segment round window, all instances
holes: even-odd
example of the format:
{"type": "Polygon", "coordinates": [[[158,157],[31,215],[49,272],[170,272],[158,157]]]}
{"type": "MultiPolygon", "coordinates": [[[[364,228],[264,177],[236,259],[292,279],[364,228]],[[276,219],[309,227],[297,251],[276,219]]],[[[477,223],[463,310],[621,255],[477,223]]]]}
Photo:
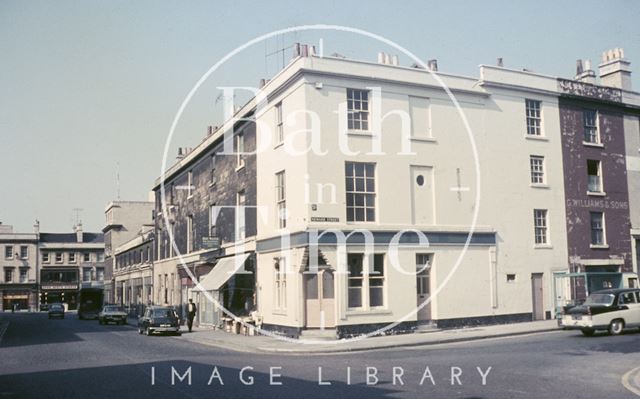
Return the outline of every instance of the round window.
{"type": "Polygon", "coordinates": [[[418,175],[416,179],[417,184],[420,186],[422,186],[424,183],[424,177],[422,175],[418,175]]]}

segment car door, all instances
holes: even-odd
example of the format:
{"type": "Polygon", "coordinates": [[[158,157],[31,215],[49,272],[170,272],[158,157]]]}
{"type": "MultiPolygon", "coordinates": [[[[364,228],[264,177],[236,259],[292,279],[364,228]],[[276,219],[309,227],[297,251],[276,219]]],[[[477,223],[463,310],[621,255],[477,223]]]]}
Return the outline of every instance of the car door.
{"type": "Polygon", "coordinates": [[[640,291],[634,291],[631,296],[633,298],[634,302],[626,304],[630,310],[626,311],[629,313],[628,319],[627,326],[640,326],[640,291]]]}

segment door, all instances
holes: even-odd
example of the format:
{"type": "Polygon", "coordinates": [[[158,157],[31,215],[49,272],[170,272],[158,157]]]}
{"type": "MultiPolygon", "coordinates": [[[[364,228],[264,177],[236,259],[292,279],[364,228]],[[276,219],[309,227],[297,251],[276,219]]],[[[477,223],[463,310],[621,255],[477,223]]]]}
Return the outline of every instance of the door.
{"type": "Polygon", "coordinates": [[[334,292],[334,276],[331,270],[325,269],[315,273],[304,273],[305,303],[306,328],[318,328],[322,329],[335,327],[334,292]]]}
{"type": "Polygon", "coordinates": [[[419,309],[417,313],[417,322],[426,322],[431,320],[431,302],[427,303],[421,308],[420,308],[430,297],[431,288],[430,288],[431,256],[428,254],[416,254],[416,272],[417,294],[417,306],[419,309]]]}
{"type": "Polygon", "coordinates": [[[429,166],[411,166],[411,174],[410,172],[412,190],[411,201],[412,223],[416,225],[434,225],[434,201],[433,178],[433,168],[429,166]]]}
{"type": "Polygon", "coordinates": [[[532,289],[532,296],[533,310],[532,312],[533,316],[533,320],[545,320],[544,314],[543,295],[543,273],[534,273],[531,275],[532,289]]]}

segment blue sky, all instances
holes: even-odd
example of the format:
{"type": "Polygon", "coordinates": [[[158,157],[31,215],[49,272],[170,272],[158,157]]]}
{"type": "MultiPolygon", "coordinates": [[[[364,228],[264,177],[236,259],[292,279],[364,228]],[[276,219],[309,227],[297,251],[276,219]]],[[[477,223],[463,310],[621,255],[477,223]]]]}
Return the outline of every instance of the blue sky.
{"type": "MultiPolygon", "coordinates": [[[[223,55],[249,40],[270,31],[303,24],[335,24],[359,28],[387,37],[425,59],[437,58],[442,72],[477,76],[479,63],[494,64],[497,57],[503,57],[506,67],[525,68],[551,75],[570,77],[574,74],[576,58],[589,58],[598,64],[602,50],[621,46],[632,63],[634,89],[640,89],[640,1],[544,1],[526,2],[504,1],[409,1],[393,4],[387,1],[354,2],[326,1],[315,5],[301,1],[250,2],[246,1],[28,1],[0,0],[0,166],[3,188],[0,198],[0,221],[27,232],[37,217],[41,222],[43,231],[69,231],[73,223],[73,208],[81,208],[85,230],[100,230],[104,224],[104,206],[116,196],[116,166],[119,162],[121,199],[144,200],[160,170],[163,146],[177,108],[198,78],[223,55]]],[[[323,36],[327,53],[337,52],[352,58],[374,60],[381,45],[354,35],[316,32],[286,35],[252,47],[217,72],[197,96],[178,129],[172,146],[195,146],[205,134],[207,124],[217,124],[216,85],[255,85],[259,78],[273,75],[282,63],[281,58],[264,55],[296,41],[312,42],[323,36]]]]}

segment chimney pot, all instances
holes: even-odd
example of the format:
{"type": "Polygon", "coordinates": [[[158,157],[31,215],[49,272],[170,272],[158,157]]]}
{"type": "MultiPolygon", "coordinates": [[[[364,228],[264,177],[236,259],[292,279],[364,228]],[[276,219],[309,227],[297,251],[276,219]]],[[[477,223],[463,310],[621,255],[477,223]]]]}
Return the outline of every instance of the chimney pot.
{"type": "Polygon", "coordinates": [[[502,57],[498,57],[500,58],[497,58],[497,65],[498,67],[502,67],[504,66],[503,62],[503,58],[502,57]]]}
{"type": "Polygon", "coordinates": [[[437,59],[432,59],[427,61],[429,62],[427,63],[429,70],[436,72],[438,71],[438,68],[437,59]]]}
{"type": "Polygon", "coordinates": [[[598,66],[601,85],[606,86],[613,87],[628,91],[632,90],[631,73],[630,62],[624,58],[624,52],[622,48],[616,48],[604,52],[602,63],[598,66]]]}

